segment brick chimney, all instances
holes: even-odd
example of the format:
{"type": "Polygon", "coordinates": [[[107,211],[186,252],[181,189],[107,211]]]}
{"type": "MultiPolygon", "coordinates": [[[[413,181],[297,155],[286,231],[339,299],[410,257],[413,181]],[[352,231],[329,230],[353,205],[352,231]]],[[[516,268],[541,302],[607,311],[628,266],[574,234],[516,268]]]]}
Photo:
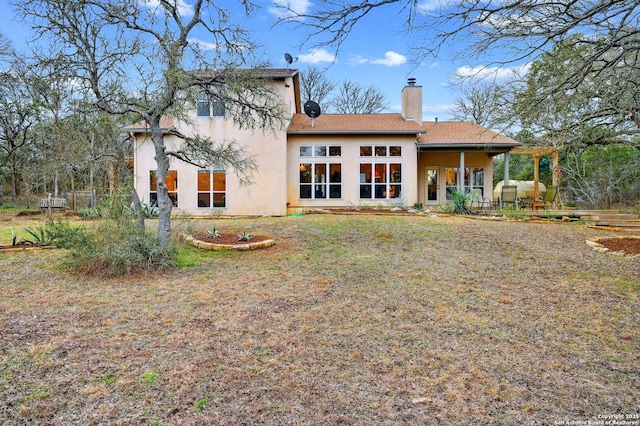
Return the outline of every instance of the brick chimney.
{"type": "Polygon", "coordinates": [[[416,78],[408,78],[407,84],[402,91],[402,108],[401,115],[407,120],[414,120],[420,125],[422,125],[422,86],[416,86],[416,78]]]}

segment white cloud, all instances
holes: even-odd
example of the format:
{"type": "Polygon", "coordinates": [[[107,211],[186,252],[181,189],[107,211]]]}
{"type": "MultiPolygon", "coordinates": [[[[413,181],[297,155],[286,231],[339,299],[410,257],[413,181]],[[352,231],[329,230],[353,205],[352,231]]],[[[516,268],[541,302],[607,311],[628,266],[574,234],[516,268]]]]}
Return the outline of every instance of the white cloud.
{"type": "Polygon", "coordinates": [[[445,114],[449,113],[454,109],[455,105],[451,104],[435,104],[431,105],[423,105],[423,113],[425,113],[432,114],[437,116],[439,114],[445,114]]]}
{"type": "Polygon", "coordinates": [[[336,61],[335,56],[324,49],[311,49],[309,54],[298,55],[298,57],[301,62],[315,64],[323,62],[331,63],[336,61]]]}
{"type": "Polygon", "coordinates": [[[525,65],[509,67],[501,67],[495,66],[491,67],[483,66],[468,66],[468,65],[460,67],[456,70],[456,74],[462,77],[479,80],[487,79],[502,80],[507,79],[527,73],[530,67],[530,63],[525,65]]]}
{"type": "Polygon", "coordinates": [[[372,63],[391,67],[401,65],[407,62],[407,60],[405,56],[398,53],[391,51],[387,51],[384,56],[384,59],[376,59],[369,61],[372,63]]]}
{"type": "Polygon", "coordinates": [[[442,1],[438,0],[427,0],[425,1],[420,1],[417,8],[418,11],[423,13],[430,12],[437,10],[440,6],[442,1]]]}
{"type": "Polygon", "coordinates": [[[209,51],[214,51],[218,50],[218,46],[217,43],[206,42],[206,41],[196,38],[190,38],[189,37],[188,42],[197,46],[200,50],[209,51]]]}
{"type": "Polygon", "coordinates": [[[349,61],[352,65],[360,65],[364,64],[368,62],[368,59],[360,55],[353,55],[349,61]]]}
{"type": "MultiPolygon", "coordinates": [[[[430,121],[434,121],[437,117],[441,120],[451,120],[455,106],[454,104],[433,104],[429,105],[422,105],[423,120],[430,121]]],[[[390,112],[399,112],[402,110],[402,106],[399,104],[395,104],[386,109],[390,112]]]]}
{"type": "Polygon", "coordinates": [[[268,8],[269,12],[279,18],[294,17],[298,15],[302,15],[306,14],[312,3],[308,0],[273,0],[273,7],[268,8]]]}
{"type": "MultiPolygon", "coordinates": [[[[193,16],[194,13],[193,6],[186,3],[182,0],[175,0],[178,11],[181,17],[188,17],[193,16]]],[[[158,9],[160,5],[160,0],[138,0],[140,5],[145,7],[159,11],[165,9],[158,9]]]]}

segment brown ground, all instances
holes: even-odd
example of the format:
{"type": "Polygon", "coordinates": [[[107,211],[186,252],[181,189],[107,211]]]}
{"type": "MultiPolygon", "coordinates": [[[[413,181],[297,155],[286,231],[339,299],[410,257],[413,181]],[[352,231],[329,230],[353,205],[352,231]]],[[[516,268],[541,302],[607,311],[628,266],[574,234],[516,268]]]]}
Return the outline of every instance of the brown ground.
{"type": "MultiPolygon", "coordinates": [[[[598,253],[585,244],[585,239],[620,235],[575,224],[476,220],[455,217],[310,215],[304,217],[216,220],[221,232],[239,229],[275,238],[276,247],[249,252],[215,252],[186,247],[183,254],[198,264],[171,273],[108,279],[75,275],[62,266],[64,251],[52,250],[3,253],[0,258],[0,421],[4,424],[221,424],[399,425],[436,424],[552,424],[597,421],[604,415],[638,415],[640,395],[640,260],[598,253]]],[[[210,229],[211,223],[179,224],[176,235],[188,227],[210,229]]]]}
{"type": "Polygon", "coordinates": [[[261,242],[270,238],[266,236],[257,236],[251,235],[250,241],[239,241],[239,235],[242,235],[242,232],[234,233],[230,231],[225,231],[225,233],[221,233],[219,237],[213,238],[202,232],[193,235],[193,237],[200,241],[210,242],[216,244],[234,245],[261,242]]]}
{"type": "Polygon", "coordinates": [[[597,242],[601,244],[607,248],[611,251],[618,252],[623,252],[627,254],[640,254],[640,238],[611,238],[609,239],[602,239],[597,242]]]}

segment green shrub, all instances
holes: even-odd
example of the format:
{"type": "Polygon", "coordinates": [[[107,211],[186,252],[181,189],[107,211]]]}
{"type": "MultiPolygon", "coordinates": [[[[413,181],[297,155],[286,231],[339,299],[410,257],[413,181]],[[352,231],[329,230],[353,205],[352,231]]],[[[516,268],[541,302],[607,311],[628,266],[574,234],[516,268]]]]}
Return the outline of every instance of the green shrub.
{"type": "Polygon", "coordinates": [[[53,244],[60,248],[68,248],[85,245],[88,238],[88,235],[84,227],[70,224],[59,219],[55,220],[49,220],[47,223],[48,232],[52,239],[53,244]]]}
{"type": "Polygon", "coordinates": [[[81,218],[93,219],[102,218],[103,216],[103,212],[101,206],[97,206],[95,207],[84,209],[82,210],[78,213],[81,218]]]}
{"type": "MultiPolygon", "coordinates": [[[[143,199],[140,203],[142,213],[145,218],[157,218],[159,215],[159,209],[155,202],[145,202],[143,199]]],[[[127,208],[127,212],[134,216],[135,216],[135,208],[134,203],[130,203],[132,204],[127,208]]]]}
{"type": "Polygon", "coordinates": [[[86,273],[94,273],[110,275],[121,275],[146,270],[162,270],[177,267],[177,252],[174,247],[163,248],[158,238],[148,232],[139,230],[133,221],[127,218],[119,218],[117,219],[106,219],[99,223],[88,232],[85,240],[70,247],[70,262],[72,266],[86,273]]]}

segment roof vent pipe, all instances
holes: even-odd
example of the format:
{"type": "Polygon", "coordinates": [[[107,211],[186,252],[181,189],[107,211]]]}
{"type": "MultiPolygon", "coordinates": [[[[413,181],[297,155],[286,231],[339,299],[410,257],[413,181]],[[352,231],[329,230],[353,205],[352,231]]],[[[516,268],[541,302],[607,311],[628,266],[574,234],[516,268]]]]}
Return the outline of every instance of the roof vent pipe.
{"type": "Polygon", "coordinates": [[[416,78],[408,78],[407,82],[408,86],[415,86],[416,80],[416,78]]]}

